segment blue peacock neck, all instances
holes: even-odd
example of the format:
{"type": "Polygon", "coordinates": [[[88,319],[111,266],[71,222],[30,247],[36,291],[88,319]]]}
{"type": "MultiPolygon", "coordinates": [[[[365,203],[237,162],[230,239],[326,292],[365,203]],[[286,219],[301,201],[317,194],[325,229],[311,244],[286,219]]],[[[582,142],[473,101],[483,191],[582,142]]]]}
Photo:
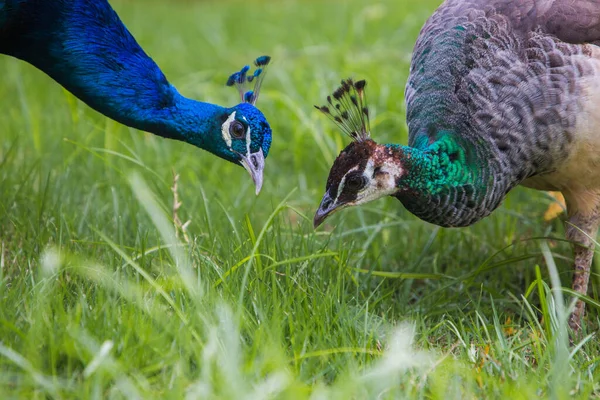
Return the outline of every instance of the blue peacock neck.
{"type": "Polygon", "coordinates": [[[26,61],[43,71],[91,107],[105,115],[123,124],[169,138],[185,141],[209,150],[210,142],[202,134],[218,128],[214,116],[225,114],[225,108],[185,98],[171,85],[154,61],[143,51],[106,0],[57,0],[52,2],[44,0],[9,0],[10,24],[0,25],[0,52],[26,61]],[[30,21],[38,21],[37,25],[32,27],[30,21]]]}

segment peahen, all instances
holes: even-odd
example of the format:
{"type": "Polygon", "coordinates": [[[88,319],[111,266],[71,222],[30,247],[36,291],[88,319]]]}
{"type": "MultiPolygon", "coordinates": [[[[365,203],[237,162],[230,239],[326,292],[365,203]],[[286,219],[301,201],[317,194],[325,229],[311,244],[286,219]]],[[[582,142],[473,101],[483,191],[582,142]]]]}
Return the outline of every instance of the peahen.
{"type": "Polygon", "coordinates": [[[106,0],[0,0],[0,52],[28,62],[48,75],[95,110],[123,124],[167,138],[183,141],[208,151],[226,160],[244,167],[250,174],[255,184],[257,195],[262,185],[264,162],[271,144],[271,129],[265,117],[255,106],[266,67],[270,60],[268,56],[259,57],[255,62],[257,69],[250,75],[248,66],[231,76],[227,84],[237,86],[243,103],[231,108],[196,101],[182,96],[168,81],[157,65],[141,48],[106,0]],[[254,81],[254,90],[246,90],[247,83],[254,81]]]}
{"type": "MultiPolygon", "coordinates": [[[[425,23],[415,45],[405,94],[409,135],[409,146],[394,144],[380,145],[370,139],[369,116],[364,91],[365,81],[346,80],[328,99],[328,105],[317,107],[354,139],[337,157],[328,177],[325,194],[314,219],[315,228],[336,210],[369,202],[388,195],[396,197],[411,212],[423,220],[445,227],[468,226],[484,218],[497,208],[508,192],[518,185],[541,190],[561,191],[565,198],[568,212],[567,238],[574,243],[574,264],[573,291],[586,295],[593,252],[593,244],[600,221],[600,57],[600,5],[594,0],[446,0],[425,23]]],[[[568,321],[574,332],[580,329],[585,304],[579,299],[568,321]]]]}

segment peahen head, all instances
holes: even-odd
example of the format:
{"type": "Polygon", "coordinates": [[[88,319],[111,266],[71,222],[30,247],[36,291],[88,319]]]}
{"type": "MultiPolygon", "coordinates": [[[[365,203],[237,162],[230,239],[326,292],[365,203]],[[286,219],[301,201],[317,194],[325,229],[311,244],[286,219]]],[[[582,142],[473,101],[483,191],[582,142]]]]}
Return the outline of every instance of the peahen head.
{"type": "Polygon", "coordinates": [[[314,227],[318,227],[327,217],[336,211],[351,206],[363,204],[388,195],[392,195],[398,192],[398,182],[405,174],[405,170],[395,153],[394,148],[376,143],[370,139],[369,112],[364,89],[367,83],[363,80],[354,82],[351,78],[343,81],[341,85],[332,95],[327,97],[328,104],[323,106],[314,106],[325,114],[348,135],[352,138],[353,142],[342,151],[335,161],[331,169],[327,180],[325,193],[314,218],[314,227]]]}
{"type": "Polygon", "coordinates": [[[270,61],[270,56],[262,56],[255,60],[256,71],[249,75],[250,66],[246,66],[230,76],[227,82],[227,86],[236,86],[240,94],[242,102],[234,107],[227,109],[222,118],[221,129],[222,142],[215,153],[227,160],[242,166],[249,172],[256,186],[256,195],[260,192],[263,181],[263,172],[265,161],[271,145],[272,133],[270,126],[262,112],[255,107],[256,102],[259,96],[261,85],[265,75],[265,69],[270,61]],[[248,84],[253,82],[254,86],[252,90],[247,89],[248,84]]]}

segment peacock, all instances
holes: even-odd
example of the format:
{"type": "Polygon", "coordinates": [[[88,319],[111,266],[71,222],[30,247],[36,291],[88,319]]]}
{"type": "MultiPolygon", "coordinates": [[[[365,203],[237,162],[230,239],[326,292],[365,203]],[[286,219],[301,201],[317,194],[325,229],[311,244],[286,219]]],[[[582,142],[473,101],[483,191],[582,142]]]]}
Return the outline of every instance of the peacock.
{"type": "MultiPolygon", "coordinates": [[[[353,140],[335,160],[326,183],[326,191],[314,218],[315,228],[336,210],[366,203],[385,196],[394,196],[412,213],[423,220],[444,227],[464,227],[479,221],[497,208],[510,190],[519,185],[535,189],[561,192],[566,200],[568,215],[566,236],[574,245],[574,272],[572,287],[577,294],[586,295],[595,239],[600,221],[600,46],[600,8],[596,0],[446,0],[424,24],[414,47],[405,94],[409,135],[408,146],[397,144],[378,144],[370,138],[369,113],[365,91],[366,81],[343,80],[341,86],[328,98],[325,106],[315,106],[332,119],[353,140]]],[[[569,319],[569,325],[575,333],[580,330],[585,305],[579,298],[569,319]]]]}
{"type": "Polygon", "coordinates": [[[187,142],[235,164],[243,166],[251,175],[258,195],[262,185],[264,164],[271,145],[272,131],[264,115],[255,106],[270,57],[263,56],[256,59],[254,72],[247,66],[232,75],[227,82],[227,86],[236,86],[240,93],[241,103],[230,108],[185,98],[169,82],[154,61],[147,55],[124,25],[107,0],[0,0],[0,53],[15,57],[31,64],[48,75],[95,110],[123,124],[167,138],[187,142]],[[253,81],[253,90],[246,90],[253,81]]]}

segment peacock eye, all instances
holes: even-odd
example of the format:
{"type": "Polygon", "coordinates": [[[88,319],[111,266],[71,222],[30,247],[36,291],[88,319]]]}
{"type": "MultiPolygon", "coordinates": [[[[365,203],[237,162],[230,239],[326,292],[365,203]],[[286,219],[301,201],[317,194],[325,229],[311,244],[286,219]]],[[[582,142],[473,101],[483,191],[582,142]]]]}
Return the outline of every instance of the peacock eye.
{"type": "Polygon", "coordinates": [[[365,178],[361,175],[351,175],[347,180],[345,184],[349,189],[354,191],[359,189],[363,187],[364,186],[366,182],[365,178]]]}
{"type": "Polygon", "coordinates": [[[230,125],[229,129],[231,136],[238,139],[243,137],[245,133],[245,129],[243,124],[240,121],[234,120],[230,125]]]}

